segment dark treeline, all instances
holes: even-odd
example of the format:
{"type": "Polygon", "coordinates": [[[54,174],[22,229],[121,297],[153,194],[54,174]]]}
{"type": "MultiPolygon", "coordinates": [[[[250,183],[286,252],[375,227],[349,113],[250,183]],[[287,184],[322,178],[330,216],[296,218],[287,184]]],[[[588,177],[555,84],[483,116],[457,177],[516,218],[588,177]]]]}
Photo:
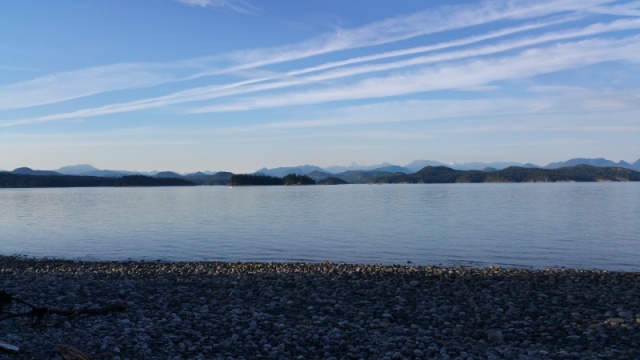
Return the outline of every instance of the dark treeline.
{"type": "Polygon", "coordinates": [[[560,182],[564,181],[583,182],[610,181],[640,181],[640,173],[629,169],[617,167],[597,167],[586,165],[578,165],[578,166],[553,169],[510,167],[502,170],[492,171],[468,170],[469,171],[455,170],[444,166],[426,167],[416,173],[408,174],[397,173],[392,175],[377,177],[369,180],[370,183],[481,183],[534,182],[560,182]]]}
{"type": "Polygon", "coordinates": [[[212,175],[208,175],[201,173],[192,174],[182,177],[182,178],[192,182],[198,185],[228,185],[229,181],[233,174],[229,172],[219,172],[212,175]]]}
{"type": "Polygon", "coordinates": [[[315,185],[316,181],[305,175],[289,174],[282,179],[284,185],[315,185]]]}
{"type": "Polygon", "coordinates": [[[37,188],[41,187],[45,188],[60,187],[116,187],[149,186],[192,186],[196,184],[183,179],[161,178],[156,178],[140,175],[125,176],[118,178],[87,176],[59,175],[36,175],[16,174],[6,173],[0,173],[0,188],[37,188]]]}
{"type": "Polygon", "coordinates": [[[308,176],[304,175],[291,174],[287,175],[283,178],[257,174],[236,174],[238,175],[233,175],[229,181],[229,185],[234,186],[244,186],[267,185],[313,185],[317,183],[308,176]]]}
{"type": "Polygon", "coordinates": [[[640,172],[620,167],[596,167],[588,165],[578,165],[578,166],[550,169],[515,167],[491,171],[469,170],[456,170],[442,166],[428,166],[417,172],[410,174],[385,172],[376,170],[370,171],[350,171],[323,178],[318,176],[315,180],[307,175],[289,174],[282,178],[259,174],[235,174],[223,172],[212,175],[198,174],[174,177],[151,177],[143,175],[131,175],[114,178],[110,177],[64,175],[40,175],[0,172],[0,188],[74,187],[123,187],[146,186],[181,186],[204,185],[258,186],[269,185],[309,185],[320,184],[324,185],[370,183],[382,184],[387,183],[498,183],[521,182],[571,182],[622,181],[640,181],[640,172]]]}
{"type": "Polygon", "coordinates": [[[192,186],[196,185],[196,184],[187,180],[179,178],[160,178],[150,177],[142,175],[131,175],[115,179],[115,186],[125,186],[129,187],[136,186],[192,186]]]}

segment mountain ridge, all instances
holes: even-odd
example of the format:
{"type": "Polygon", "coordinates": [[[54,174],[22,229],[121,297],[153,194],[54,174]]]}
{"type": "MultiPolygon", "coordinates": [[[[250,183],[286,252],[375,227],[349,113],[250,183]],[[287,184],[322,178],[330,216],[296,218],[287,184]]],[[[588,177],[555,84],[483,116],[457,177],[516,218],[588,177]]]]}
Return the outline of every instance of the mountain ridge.
{"type": "Polygon", "coordinates": [[[370,178],[367,183],[381,184],[400,183],[404,184],[465,183],[511,183],[534,182],[611,182],[640,181],[640,172],[630,169],[619,167],[599,167],[583,164],[574,166],[551,169],[518,167],[514,166],[499,170],[486,172],[477,170],[456,170],[443,166],[432,167],[428,166],[413,174],[407,174],[397,173],[392,175],[370,178]]]}
{"type": "Polygon", "coordinates": [[[65,175],[56,173],[50,174],[46,171],[37,172],[28,168],[19,168],[17,172],[0,172],[0,188],[57,187],[143,186],[234,185],[303,185],[322,184],[326,185],[347,184],[432,184],[459,183],[510,183],[533,182],[615,182],[640,181],[640,172],[621,167],[597,167],[590,165],[577,165],[569,167],[560,167],[555,169],[529,168],[513,166],[504,169],[487,171],[475,170],[457,170],[444,166],[427,166],[419,171],[409,174],[398,172],[375,170],[350,170],[335,175],[313,171],[313,176],[289,174],[284,177],[277,177],[260,174],[244,174],[218,173],[214,175],[196,174],[185,176],[170,172],[162,172],[152,177],[144,175],[129,175],[118,178],[65,175]]]}
{"type": "Polygon", "coordinates": [[[354,163],[349,166],[344,167],[336,166],[331,166],[323,168],[315,166],[309,165],[286,167],[280,167],[269,169],[264,167],[254,173],[272,176],[278,176],[282,174],[294,173],[302,175],[306,175],[313,171],[319,171],[331,174],[336,174],[351,171],[369,171],[376,170],[396,172],[403,172],[407,174],[414,173],[428,166],[436,167],[443,166],[456,170],[482,170],[489,169],[502,170],[514,166],[526,168],[531,168],[554,169],[579,165],[589,165],[597,167],[620,167],[630,169],[636,171],[640,171],[640,158],[632,164],[622,160],[617,163],[607,159],[601,158],[573,158],[565,161],[553,162],[543,166],[530,163],[508,162],[492,162],[488,163],[480,162],[458,163],[444,163],[432,160],[415,160],[407,165],[401,166],[385,162],[381,164],[369,166],[360,166],[354,163]],[[312,171],[306,171],[302,169],[313,168],[312,171]]]}
{"type": "MultiPolygon", "coordinates": [[[[268,168],[264,167],[253,173],[270,176],[283,177],[289,174],[306,175],[310,174],[316,181],[339,174],[347,173],[349,177],[362,178],[366,172],[379,172],[413,174],[428,166],[435,167],[443,166],[456,170],[467,170],[490,171],[501,170],[514,166],[526,168],[555,169],[580,165],[589,165],[597,167],[618,167],[640,171],[640,158],[632,163],[621,160],[617,162],[603,158],[574,158],[564,161],[553,162],[544,166],[528,163],[506,162],[485,162],[453,163],[448,164],[432,160],[416,160],[404,166],[396,165],[386,162],[375,165],[363,166],[353,163],[348,166],[335,166],[321,167],[313,165],[305,165],[285,167],[268,168]]],[[[216,179],[216,184],[224,178],[228,178],[231,173],[223,171],[200,171],[182,174],[171,171],[162,171],[142,172],[123,170],[114,170],[100,169],[88,164],[79,164],[77,165],[64,166],[55,170],[36,170],[26,167],[18,168],[12,171],[3,171],[18,174],[45,175],[74,175],[118,178],[123,176],[136,175],[141,175],[157,177],[189,177],[206,181],[216,174],[221,173],[216,179]]]]}

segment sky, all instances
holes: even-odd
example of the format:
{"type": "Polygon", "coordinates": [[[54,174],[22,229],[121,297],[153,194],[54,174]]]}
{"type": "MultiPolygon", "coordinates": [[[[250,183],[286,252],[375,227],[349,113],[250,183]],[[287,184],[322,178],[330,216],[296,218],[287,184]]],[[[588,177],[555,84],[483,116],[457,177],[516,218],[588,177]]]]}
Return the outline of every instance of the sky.
{"type": "Polygon", "coordinates": [[[632,161],[640,158],[640,1],[574,0],[409,1],[339,0],[147,0],[45,1],[25,0],[0,3],[0,170],[26,166],[35,169],[53,169],[76,164],[90,164],[100,169],[143,171],[216,171],[251,172],[259,169],[310,164],[320,166],[390,163],[403,166],[414,160],[435,160],[447,163],[510,161],[542,165],[577,157],[632,161]]]}

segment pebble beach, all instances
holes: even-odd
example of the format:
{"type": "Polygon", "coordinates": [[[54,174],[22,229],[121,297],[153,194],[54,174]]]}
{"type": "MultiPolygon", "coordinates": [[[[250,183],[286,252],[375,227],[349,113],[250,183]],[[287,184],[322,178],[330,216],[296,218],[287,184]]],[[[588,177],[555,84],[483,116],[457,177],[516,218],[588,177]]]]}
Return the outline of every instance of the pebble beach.
{"type": "Polygon", "coordinates": [[[125,262],[91,262],[0,256],[0,290],[40,307],[63,309],[97,309],[122,304],[127,308],[102,314],[68,316],[49,314],[36,326],[29,316],[9,317],[9,313],[24,311],[25,307],[14,302],[0,314],[0,341],[19,347],[18,352],[0,352],[0,359],[63,359],[55,347],[60,344],[73,347],[96,359],[493,359],[640,359],[640,273],[562,269],[533,270],[492,267],[485,268],[321,263],[125,262]]]}

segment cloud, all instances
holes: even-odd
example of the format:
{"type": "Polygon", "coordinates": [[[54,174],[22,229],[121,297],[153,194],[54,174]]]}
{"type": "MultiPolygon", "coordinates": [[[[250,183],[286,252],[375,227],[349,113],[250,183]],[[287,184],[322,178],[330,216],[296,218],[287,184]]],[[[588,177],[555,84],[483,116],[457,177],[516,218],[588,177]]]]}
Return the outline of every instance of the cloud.
{"type": "MultiPolygon", "coordinates": [[[[149,87],[171,82],[182,81],[307,58],[336,51],[386,44],[433,33],[464,28],[511,18],[531,18],[568,11],[581,11],[589,5],[606,4],[605,0],[585,0],[579,3],[568,1],[548,1],[531,3],[526,1],[495,1],[472,5],[441,8],[374,22],[358,28],[342,29],[338,32],[321,35],[299,43],[264,49],[256,49],[237,51],[220,56],[191,59],[160,64],[152,63],[127,63],[82,69],[54,74],[19,83],[0,86],[0,109],[9,109],[29,107],[55,103],[92,95],[120,90],[149,87]]],[[[181,2],[195,6],[231,6],[240,7],[245,2],[239,1],[207,0],[184,0],[181,2]]]]}
{"type": "Polygon", "coordinates": [[[640,16],[640,4],[636,2],[631,2],[627,3],[605,6],[594,6],[589,8],[590,13],[591,12],[603,14],[623,16],[640,16]]]}
{"type": "Polygon", "coordinates": [[[57,73],[27,81],[8,85],[0,85],[0,110],[30,107],[60,102],[102,93],[135,88],[144,88],[166,83],[184,80],[189,77],[178,73],[184,72],[183,65],[175,63],[162,64],[144,63],[127,63],[82,69],[73,71],[57,73]]]}
{"type": "Polygon", "coordinates": [[[614,40],[586,40],[555,45],[545,48],[528,49],[515,56],[509,56],[469,61],[461,64],[427,67],[395,75],[372,77],[345,85],[328,86],[323,89],[251,98],[223,104],[194,109],[193,112],[210,112],[243,111],[256,109],[361,99],[389,97],[428,91],[459,89],[490,84],[497,81],[518,79],[609,61],[640,61],[640,36],[635,36],[614,40]]]}
{"type": "Polygon", "coordinates": [[[487,1],[472,5],[444,6],[440,8],[392,18],[375,22],[353,29],[340,29],[333,33],[321,35],[300,43],[265,49],[254,49],[232,53],[227,56],[238,62],[247,62],[246,66],[252,67],[296,60],[342,50],[368,47],[396,42],[430,34],[459,29],[505,20],[522,19],[532,19],[553,14],[558,15],[568,12],[585,12],[588,7],[610,2],[609,0],[557,1],[542,1],[536,2],[517,0],[518,1],[487,1]]]}
{"type": "MultiPolygon", "coordinates": [[[[306,77],[292,76],[294,75],[315,72],[319,69],[330,69],[346,63],[352,64],[369,60],[377,60],[394,56],[401,52],[403,54],[443,50],[463,43],[468,44],[501,35],[517,33],[523,29],[536,28],[540,23],[530,24],[443,43],[396,51],[392,54],[386,53],[346,60],[339,63],[333,62],[313,67],[295,70],[282,74],[267,75],[233,83],[193,88],[163,96],[65,113],[50,115],[11,124],[15,125],[31,122],[49,121],[67,118],[77,118],[140,110],[188,102],[199,101],[223,97],[304,85],[358,75],[446,61],[458,60],[503,52],[537,44],[572,38],[640,27],[640,19],[627,19],[604,23],[595,23],[584,28],[545,33],[535,37],[512,40],[486,46],[440,53],[436,55],[416,57],[395,62],[355,67],[343,67],[338,70],[327,71],[306,77]]],[[[469,83],[458,88],[470,90],[492,89],[487,84],[469,83]]],[[[194,112],[220,111],[224,110],[214,106],[195,109],[194,112]]],[[[226,110],[242,110],[238,108],[226,110]]]]}
{"type": "Polygon", "coordinates": [[[242,14],[252,15],[258,13],[259,9],[245,1],[239,0],[175,0],[180,3],[191,6],[202,7],[221,7],[230,9],[235,12],[242,14]]]}
{"type": "MultiPolygon", "coordinates": [[[[446,53],[437,56],[425,57],[418,57],[394,63],[371,65],[358,68],[344,68],[339,71],[296,80],[293,76],[359,63],[449,48],[512,34],[553,24],[560,20],[556,20],[548,22],[534,23],[443,43],[400,50],[334,62],[274,75],[255,78],[230,84],[200,87],[155,98],[136,101],[115,106],[95,108],[96,115],[121,111],[131,111],[177,103],[202,100],[228,95],[273,89],[348,76],[412,66],[432,62],[457,59],[493,53],[544,42],[640,27],[640,19],[620,20],[605,24],[601,23],[593,24],[584,28],[546,34],[536,37],[482,48],[446,53]],[[247,86],[283,77],[285,81],[278,84],[260,85],[252,87],[247,86]]],[[[10,85],[0,86],[0,109],[7,109],[42,105],[96,94],[108,91],[114,91],[136,87],[141,88],[171,82],[184,81],[224,70],[207,69],[205,63],[215,60],[204,58],[199,61],[195,60],[162,64],[141,63],[116,65],[86,69],[43,77],[27,82],[10,85]],[[190,69],[196,73],[186,73],[185,68],[190,69]]]]}
{"type": "MultiPolygon", "coordinates": [[[[348,49],[367,48],[429,34],[496,22],[506,26],[499,30],[447,42],[377,53],[290,70],[282,73],[266,72],[244,80],[190,88],[161,96],[76,110],[67,112],[0,122],[0,126],[7,126],[64,119],[83,118],[228,97],[233,98],[224,105],[202,106],[191,111],[198,112],[237,111],[288,105],[277,99],[284,94],[242,99],[240,95],[321,84],[324,88],[296,91],[288,104],[307,104],[338,100],[347,92],[345,99],[374,98],[442,89],[486,89],[491,82],[523,77],[512,72],[511,77],[490,77],[483,81],[473,73],[465,83],[455,72],[466,73],[465,67],[474,66],[476,70],[492,66],[492,59],[483,59],[484,63],[468,61],[463,64],[463,60],[510,51],[543,43],[628,29],[637,29],[640,20],[634,18],[588,25],[582,28],[531,36],[475,48],[461,48],[478,42],[522,34],[549,26],[572,22],[589,12],[618,11],[627,4],[610,6],[609,0],[569,1],[495,1],[469,5],[448,6],[376,22],[361,27],[318,36],[299,43],[272,48],[238,51],[217,56],[197,58],[158,64],[144,63],[117,64],[54,74],[24,82],[0,86],[0,109],[26,108],[55,103],[103,93],[136,88],[152,87],[163,84],[181,82],[223,74],[238,75],[244,71],[348,49]],[[450,67],[439,66],[439,72],[449,71],[457,81],[450,86],[437,85],[439,77],[433,68],[426,65],[448,62],[450,67]],[[340,83],[336,80],[368,75],[390,70],[401,71],[405,73],[373,77],[368,80],[353,80],[340,83]],[[512,19],[535,19],[531,23],[515,26],[510,25],[512,19]],[[380,59],[403,58],[396,62],[380,63],[380,59]],[[398,87],[402,80],[409,84],[404,91],[398,87]],[[440,53],[424,56],[406,57],[435,51],[440,53]],[[364,87],[392,85],[387,89],[364,87]],[[428,78],[431,85],[423,83],[428,78]]],[[[220,6],[224,1],[184,1],[194,6],[220,6]]],[[[577,58],[577,65],[585,62],[577,58]]],[[[530,76],[540,73],[533,71],[530,76]]]]}
{"type": "Polygon", "coordinates": [[[587,88],[571,87],[534,87],[530,96],[522,98],[508,95],[500,97],[494,96],[472,99],[415,100],[389,101],[357,106],[344,106],[316,112],[305,110],[304,114],[257,125],[223,129],[225,134],[256,133],[266,136],[286,134],[317,134],[334,136],[341,133],[356,135],[361,132],[377,128],[389,131],[387,124],[394,124],[393,129],[401,129],[407,126],[421,134],[494,133],[537,131],[542,132],[569,132],[574,131],[593,132],[597,129],[612,133],[635,131],[640,127],[640,90],[596,91],[587,88]],[[603,124],[603,117],[608,120],[603,124]]]}
{"type": "Polygon", "coordinates": [[[445,119],[495,117],[518,114],[539,112],[552,106],[550,101],[542,99],[491,98],[493,99],[456,100],[458,99],[392,101],[366,105],[343,107],[318,119],[274,122],[262,125],[259,128],[270,129],[287,129],[329,127],[376,124],[402,122],[429,121],[436,121],[445,119]]]}

